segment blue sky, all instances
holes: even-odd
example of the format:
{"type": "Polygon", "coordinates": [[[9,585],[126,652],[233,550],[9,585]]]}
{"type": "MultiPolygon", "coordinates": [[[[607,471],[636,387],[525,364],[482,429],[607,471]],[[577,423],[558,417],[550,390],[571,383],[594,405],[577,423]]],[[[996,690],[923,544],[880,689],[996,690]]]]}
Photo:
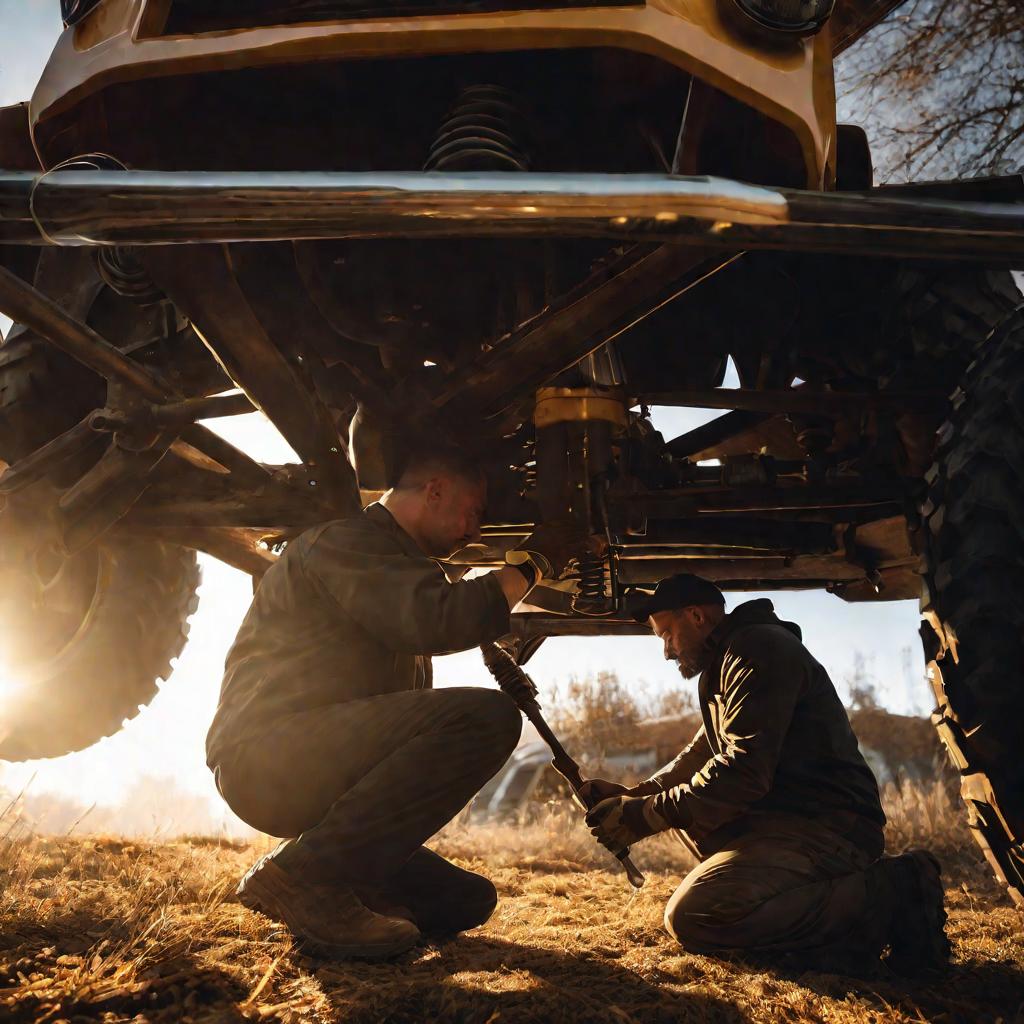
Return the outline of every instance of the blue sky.
{"type": "MultiPolygon", "coordinates": [[[[203,739],[215,706],[223,659],[250,599],[249,577],[205,557],[200,609],[193,620],[192,637],[172,679],[153,702],[119,734],[78,755],[26,765],[0,765],[0,788],[17,788],[32,779],[33,790],[52,790],[72,795],[85,804],[115,802],[141,775],[171,776],[180,787],[217,799],[203,756],[203,739]]],[[[930,703],[917,636],[918,617],[915,601],[853,606],[823,593],[788,593],[771,595],[780,614],[802,624],[806,644],[830,672],[842,691],[859,651],[886,704],[897,711],[926,711],[930,703]]],[[[529,666],[541,687],[604,669],[615,670],[623,680],[654,689],[681,685],[674,667],[664,662],[657,639],[639,638],[559,639],[546,642],[529,666]]],[[[60,28],[58,0],[0,0],[0,106],[28,99],[60,28]]],[[[254,415],[220,425],[233,441],[264,461],[285,461],[289,450],[269,424],[254,415]]],[[[488,685],[478,652],[474,651],[434,661],[437,685],[488,685]]],[[[656,423],[668,438],[718,413],[665,409],[656,411],[656,423]]],[[[731,607],[746,596],[730,595],[731,607]]]]}

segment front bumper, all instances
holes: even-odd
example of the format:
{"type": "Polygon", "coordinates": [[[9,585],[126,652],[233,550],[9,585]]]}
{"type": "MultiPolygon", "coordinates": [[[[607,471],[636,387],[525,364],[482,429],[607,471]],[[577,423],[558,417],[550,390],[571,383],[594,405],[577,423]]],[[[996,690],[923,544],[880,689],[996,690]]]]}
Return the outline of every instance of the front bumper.
{"type": "Polygon", "coordinates": [[[614,240],[681,243],[728,250],[767,249],[834,252],[909,258],[973,260],[1010,267],[1024,265],[1024,204],[938,199],[881,190],[870,193],[830,193],[769,188],[714,178],[632,175],[588,175],[516,173],[225,173],[62,170],[41,175],[0,171],[0,244],[133,245],[341,238],[533,237],[599,237],[614,240]]]}

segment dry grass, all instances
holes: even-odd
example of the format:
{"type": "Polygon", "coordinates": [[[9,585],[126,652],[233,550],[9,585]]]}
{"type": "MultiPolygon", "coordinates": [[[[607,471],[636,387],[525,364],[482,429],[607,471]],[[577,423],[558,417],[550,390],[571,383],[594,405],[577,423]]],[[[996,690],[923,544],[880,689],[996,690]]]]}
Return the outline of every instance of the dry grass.
{"type": "Polygon", "coordinates": [[[663,905],[688,864],[681,846],[663,838],[637,850],[650,880],[635,896],[568,813],[525,828],[449,829],[438,841],[439,850],[493,877],[503,896],[488,926],[443,944],[416,948],[393,964],[331,964],[301,956],[275,926],[246,911],[230,896],[236,880],[260,849],[199,839],[158,844],[82,839],[7,839],[0,847],[0,1021],[301,1021],[390,1022],[438,1021],[480,1024],[515,1022],[836,1022],[967,1022],[1024,1020],[1024,948],[1020,917],[981,866],[946,792],[937,786],[888,794],[894,847],[926,840],[942,852],[949,874],[948,903],[957,964],[948,976],[913,985],[812,974],[792,977],[681,952],[660,927],[663,905]]]}

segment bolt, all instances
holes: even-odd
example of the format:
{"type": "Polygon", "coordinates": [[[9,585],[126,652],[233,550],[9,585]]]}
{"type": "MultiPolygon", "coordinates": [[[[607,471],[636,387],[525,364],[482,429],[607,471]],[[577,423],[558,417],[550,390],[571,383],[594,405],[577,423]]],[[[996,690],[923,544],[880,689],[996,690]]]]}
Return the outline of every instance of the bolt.
{"type": "Polygon", "coordinates": [[[314,479],[310,479],[307,484],[311,487],[316,487],[318,482],[314,479]]]}

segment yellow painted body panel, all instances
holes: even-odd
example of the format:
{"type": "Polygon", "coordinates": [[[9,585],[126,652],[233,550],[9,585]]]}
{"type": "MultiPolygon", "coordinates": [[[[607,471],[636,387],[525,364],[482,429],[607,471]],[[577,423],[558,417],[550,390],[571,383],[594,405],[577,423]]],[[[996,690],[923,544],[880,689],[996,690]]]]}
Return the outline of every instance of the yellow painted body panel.
{"type": "Polygon", "coordinates": [[[554,9],[511,12],[411,16],[297,24],[180,36],[160,36],[168,0],[106,0],[76,27],[63,32],[31,100],[33,128],[109,85],[154,77],[308,62],[490,52],[607,47],[642,53],[678,67],[783,124],[799,139],[807,169],[807,185],[812,188],[832,188],[835,156],[835,109],[831,41],[827,28],[812,39],[785,39],[773,46],[742,37],[720,16],[716,0],[649,0],[645,6],[554,9]]]}

